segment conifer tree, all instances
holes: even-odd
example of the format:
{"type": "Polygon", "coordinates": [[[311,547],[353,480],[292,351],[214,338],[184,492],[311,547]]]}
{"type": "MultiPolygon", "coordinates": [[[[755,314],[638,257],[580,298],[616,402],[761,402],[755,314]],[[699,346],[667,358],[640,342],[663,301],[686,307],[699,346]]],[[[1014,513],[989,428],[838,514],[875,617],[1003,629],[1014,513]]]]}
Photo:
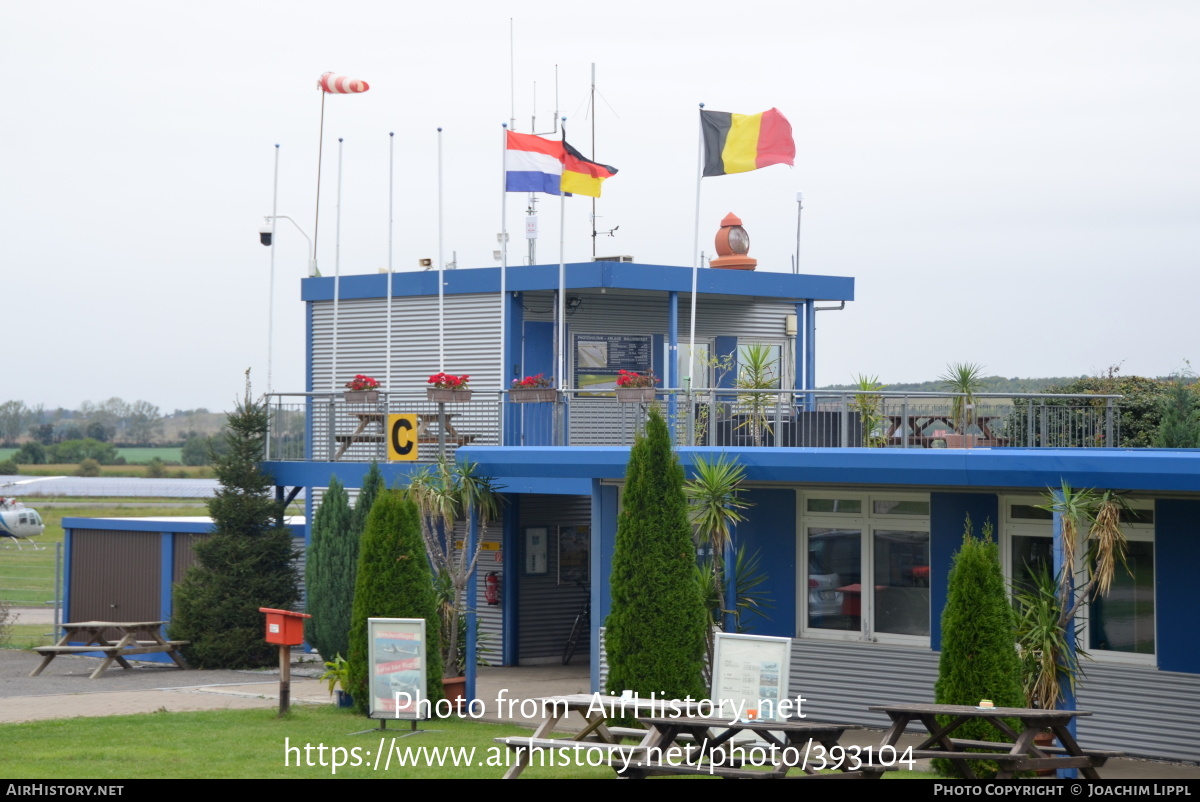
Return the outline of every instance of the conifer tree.
{"type": "Polygon", "coordinates": [[[248,381],[245,396],[228,417],[225,453],[218,455],[213,466],[221,485],[207,505],[213,522],[213,535],[195,545],[197,561],[175,588],[171,638],[191,642],[182,649],[187,660],[199,668],[250,668],[276,665],[279,650],[264,640],[264,622],[259,607],[288,609],[298,601],[299,591],[290,530],[280,522],[282,510],[269,493],[273,481],[261,471],[268,417],[267,404],[252,400],[248,381]]]}
{"type": "Polygon", "coordinates": [[[333,475],[313,520],[311,539],[305,564],[307,601],[305,610],[313,617],[306,620],[306,635],[309,642],[326,660],[332,660],[335,655],[345,655],[348,650],[348,636],[357,564],[357,543],[350,530],[353,515],[347,494],[337,477],[333,475]]]}
{"type": "Polygon", "coordinates": [[[684,491],[684,473],[672,451],[666,424],[656,409],[651,409],[644,436],[639,438],[631,450],[618,522],[611,574],[612,607],[606,622],[606,648],[609,666],[607,689],[615,694],[627,689],[643,695],[703,698],[707,695],[702,678],[707,616],[696,580],[696,560],[684,491]]]}
{"type": "Polygon", "coordinates": [[[1158,429],[1152,441],[1153,446],[1159,448],[1200,448],[1200,409],[1197,404],[1197,398],[1191,386],[1184,384],[1180,379],[1171,383],[1162,404],[1162,413],[1158,429]]]}
{"type": "Polygon", "coordinates": [[[423,618],[426,622],[426,665],[427,697],[431,703],[443,698],[440,623],[430,567],[421,534],[418,512],[415,504],[398,491],[383,490],[374,500],[360,545],[359,561],[350,632],[350,643],[347,658],[349,673],[349,690],[359,711],[365,713],[369,711],[367,620],[374,617],[393,618],[423,618]]]}
{"type": "MultiPolygon", "coordinates": [[[[1016,648],[1016,620],[1000,564],[998,545],[992,538],[993,530],[990,522],[985,523],[981,537],[976,539],[968,516],[961,547],[954,557],[948,579],[947,599],[941,618],[942,640],[938,679],[935,686],[935,701],[939,704],[976,706],[982,699],[990,699],[996,707],[1025,707],[1021,678],[1021,667],[1016,648]]],[[[1006,739],[989,723],[980,719],[972,719],[954,731],[954,737],[973,740],[1002,741],[1006,739]]],[[[980,776],[995,775],[996,764],[972,760],[972,767],[980,776]]],[[[949,760],[936,759],[934,769],[947,776],[957,776],[949,760]]]]}
{"type": "Polygon", "coordinates": [[[373,462],[365,477],[354,508],[350,508],[347,494],[336,477],[332,478],[328,489],[314,518],[312,539],[306,564],[308,600],[307,611],[314,616],[306,621],[306,634],[310,643],[327,659],[348,654],[350,625],[358,566],[359,546],[369,512],[375,498],[385,485],[377,463],[373,462]]]}

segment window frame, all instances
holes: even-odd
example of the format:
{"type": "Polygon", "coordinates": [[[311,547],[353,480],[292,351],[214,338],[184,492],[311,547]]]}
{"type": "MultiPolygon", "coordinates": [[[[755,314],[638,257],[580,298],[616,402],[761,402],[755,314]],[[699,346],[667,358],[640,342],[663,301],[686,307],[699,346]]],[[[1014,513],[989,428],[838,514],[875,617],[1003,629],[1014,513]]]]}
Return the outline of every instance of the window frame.
{"type": "Polygon", "coordinates": [[[930,514],[892,513],[874,512],[875,501],[921,501],[931,505],[930,493],[880,492],[823,489],[797,491],[797,579],[796,584],[797,638],[929,647],[932,627],[932,611],[928,610],[927,635],[910,635],[876,631],[877,607],[875,572],[876,533],[880,531],[923,532],[926,536],[926,561],[931,559],[931,539],[930,514]],[[858,630],[841,630],[809,626],[809,531],[812,527],[859,531],[860,582],[866,590],[862,603],[858,630]],[[812,499],[831,499],[862,502],[858,513],[830,511],[808,512],[808,502],[812,499]]]}

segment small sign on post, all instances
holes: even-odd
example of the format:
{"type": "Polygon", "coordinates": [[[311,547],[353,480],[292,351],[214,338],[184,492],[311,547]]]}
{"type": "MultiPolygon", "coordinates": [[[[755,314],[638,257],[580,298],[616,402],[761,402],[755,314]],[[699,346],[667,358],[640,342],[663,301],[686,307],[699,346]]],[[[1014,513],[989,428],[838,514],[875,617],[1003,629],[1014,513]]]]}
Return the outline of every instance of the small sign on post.
{"type": "Polygon", "coordinates": [[[312,618],[309,614],[269,608],[258,608],[266,617],[265,638],[267,642],[279,645],[280,677],[279,706],[279,717],[283,717],[288,711],[290,704],[290,647],[303,644],[303,619],[312,618]]]}

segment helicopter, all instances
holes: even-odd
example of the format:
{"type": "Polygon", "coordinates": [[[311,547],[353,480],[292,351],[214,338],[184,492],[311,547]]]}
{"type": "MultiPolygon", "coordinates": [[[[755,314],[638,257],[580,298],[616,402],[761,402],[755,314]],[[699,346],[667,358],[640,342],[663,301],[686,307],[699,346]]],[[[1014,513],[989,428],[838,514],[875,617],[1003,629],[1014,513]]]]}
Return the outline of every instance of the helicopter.
{"type": "Polygon", "coordinates": [[[9,538],[21,551],[21,541],[24,541],[35,550],[43,550],[46,546],[39,546],[32,541],[32,537],[37,537],[43,533],[45,526],[37,511],[27,507],[21,502],[9,497],[0,497],[0,538],[9,538]]]}

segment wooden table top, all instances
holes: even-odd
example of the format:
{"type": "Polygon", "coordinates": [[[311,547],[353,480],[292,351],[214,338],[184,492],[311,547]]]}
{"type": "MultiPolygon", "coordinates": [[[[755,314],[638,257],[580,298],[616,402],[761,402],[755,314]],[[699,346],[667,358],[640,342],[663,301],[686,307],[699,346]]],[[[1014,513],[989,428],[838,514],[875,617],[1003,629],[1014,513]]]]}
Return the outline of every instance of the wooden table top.
{"type": "Polygon", "coordinates": [[[1089,711],[998,707],[986,709],[971,705],[924,704],[882,705],[870,706],[868,710],[889,713],[905,713],[915,715],[952,715],[962,717],[987,717],[994,716],[1027,719],[1056,719],[1065,716],[1071,717],[1090,716],[1094,714],[1089,711]]]}

